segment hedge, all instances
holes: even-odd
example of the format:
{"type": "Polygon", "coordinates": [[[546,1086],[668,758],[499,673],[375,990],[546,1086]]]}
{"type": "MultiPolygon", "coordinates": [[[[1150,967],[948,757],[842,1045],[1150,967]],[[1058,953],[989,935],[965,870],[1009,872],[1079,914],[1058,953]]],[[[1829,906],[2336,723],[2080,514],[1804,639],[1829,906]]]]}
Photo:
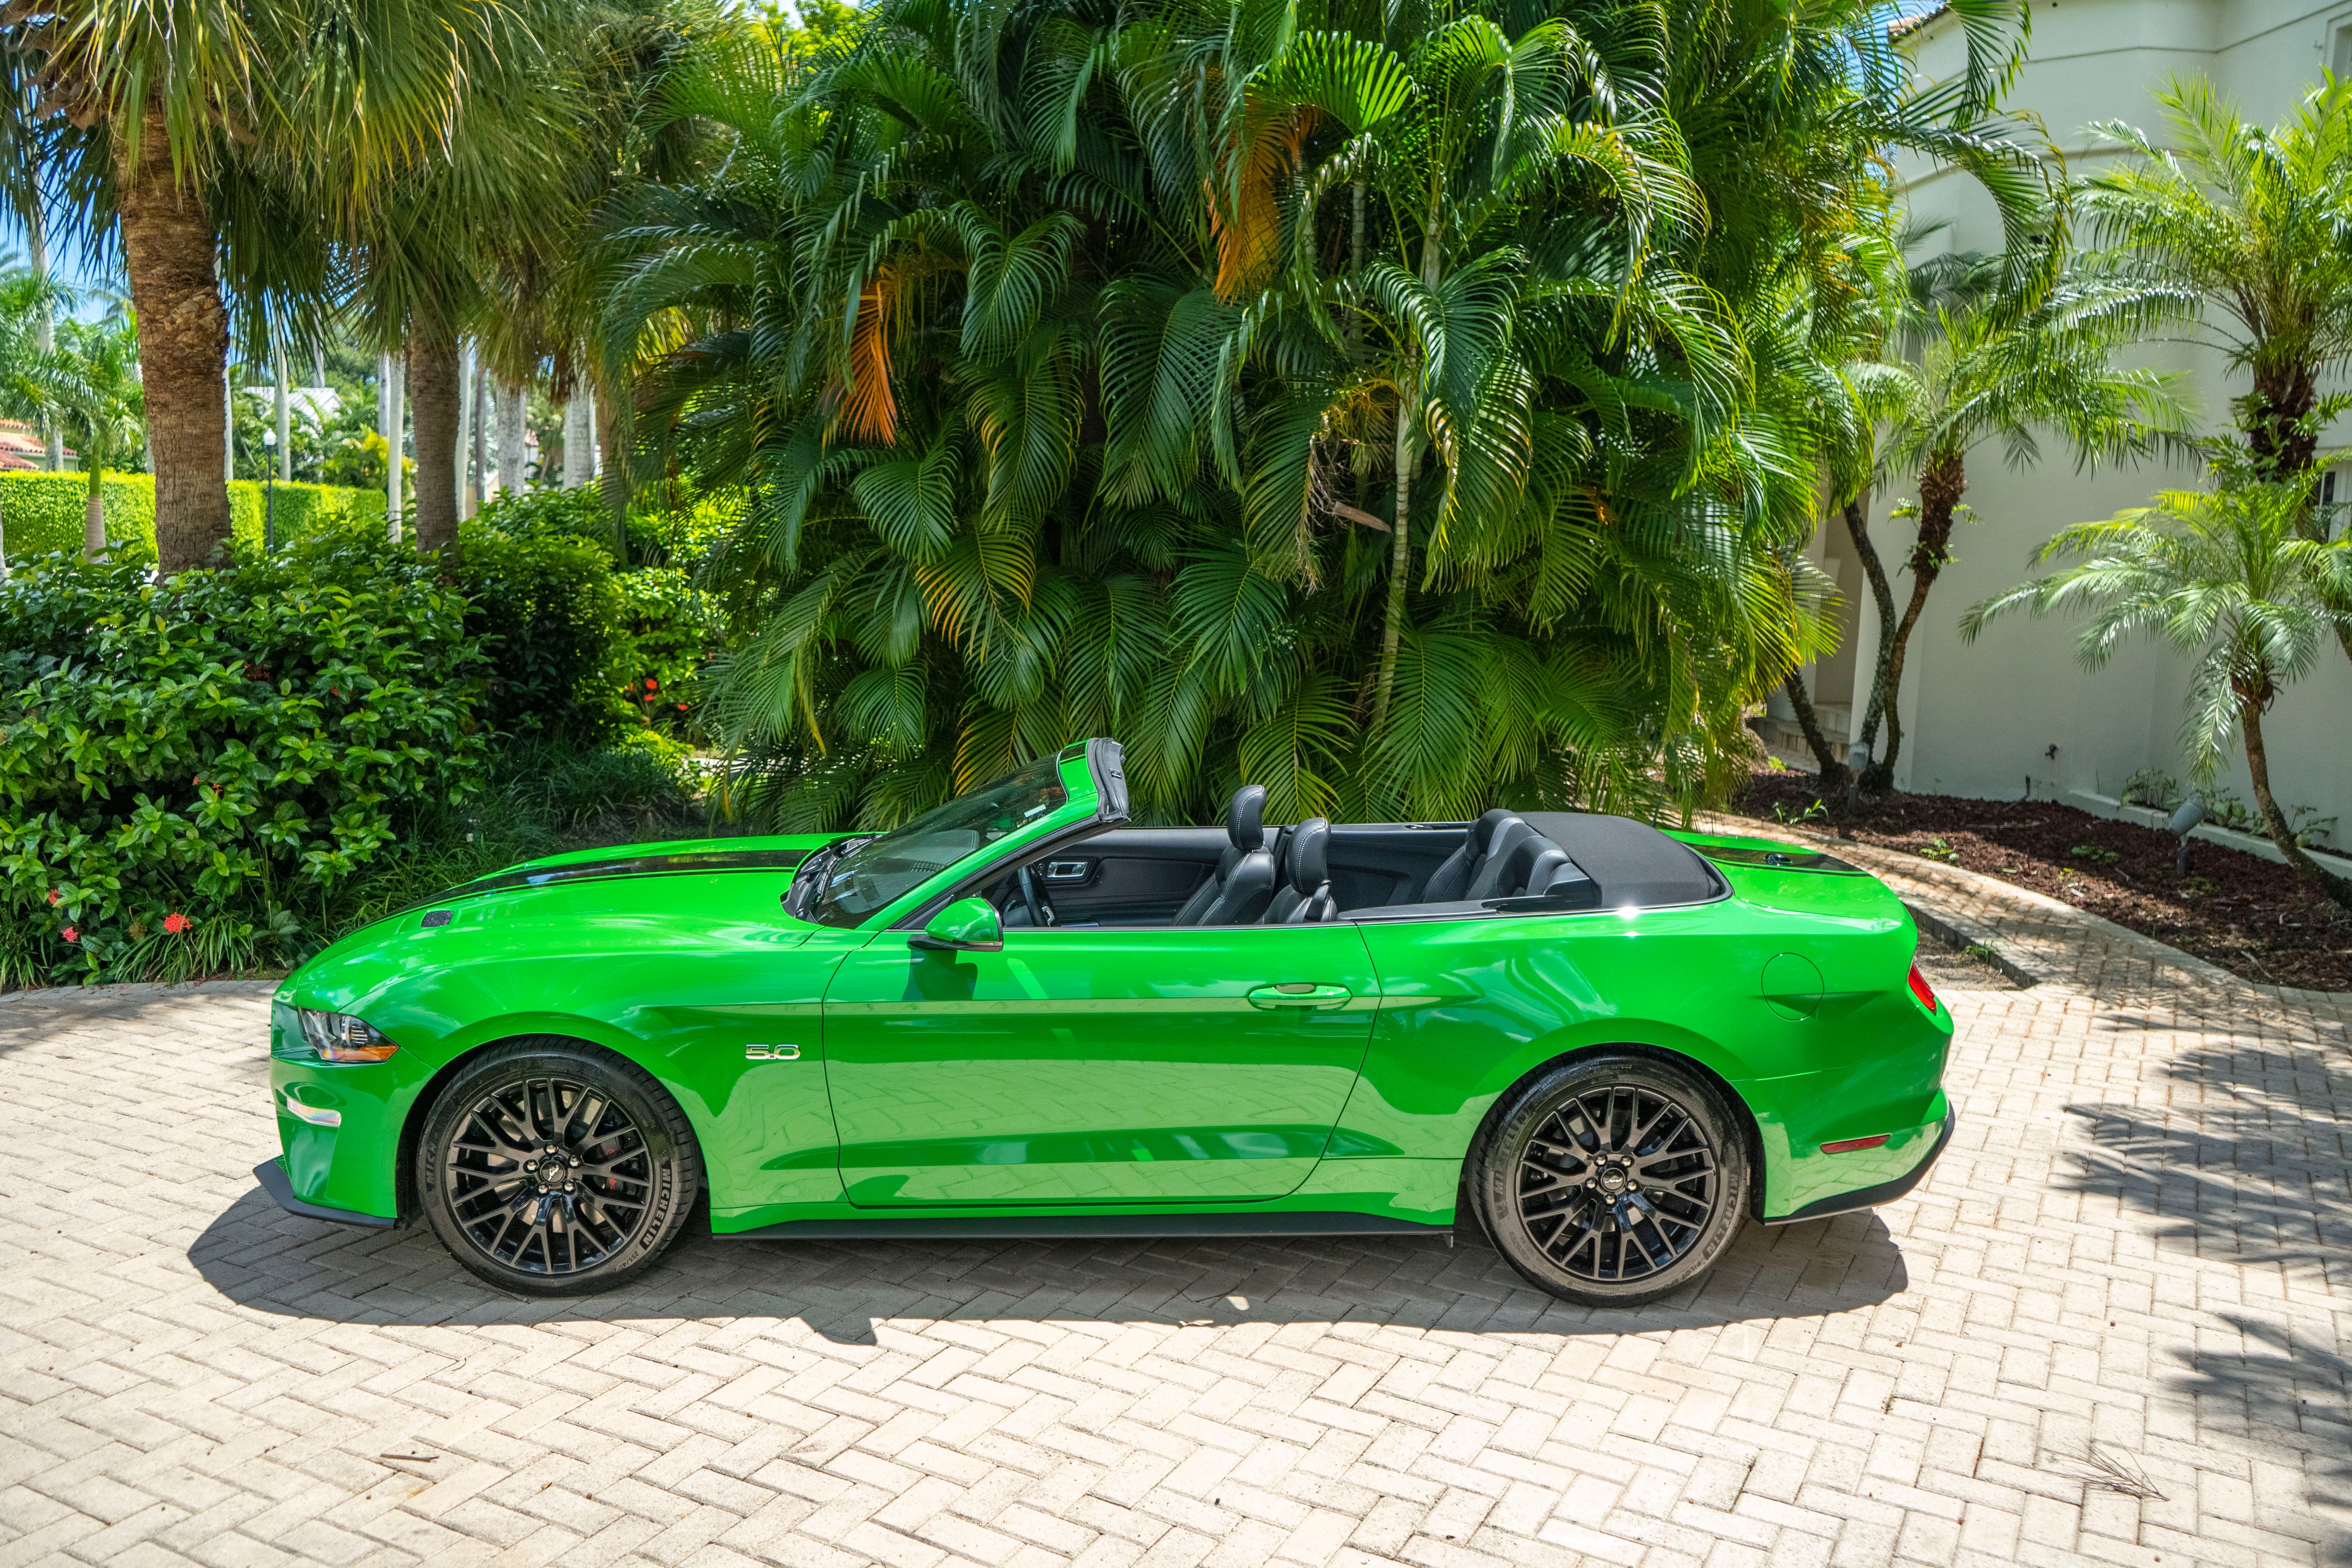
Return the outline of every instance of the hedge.
{"type": "MultiPolygon", "coordinates": [[[[9,563],[22,563],[55,551],[79,551],[82,543],[88,478],[80,473],[0,472],[0,525],[9,563]]],[[[275,486],[274,534],[280,544],[309,534],[328,520],[383,519],[385,498],[382,492],[284,481],[275,486]]],[[[126,560],[152,559],[155,552],[154,487],[152,475],[110,475],[102,480],[109,539],[118,555],[126,560]]],[[[263,536],[267,486],[261,481],[234,481],[229,486],[233,531],[239,541],[257,544],[263,536]]]]}

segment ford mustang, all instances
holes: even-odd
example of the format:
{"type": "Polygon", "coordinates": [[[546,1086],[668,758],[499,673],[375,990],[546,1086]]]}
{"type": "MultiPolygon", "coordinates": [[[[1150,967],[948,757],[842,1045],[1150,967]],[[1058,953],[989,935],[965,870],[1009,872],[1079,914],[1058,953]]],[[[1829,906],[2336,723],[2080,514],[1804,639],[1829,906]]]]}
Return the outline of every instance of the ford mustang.
{"type": "Polygon", "coordinates": [[[555,856],[488,876],[346,937],[291,974],[273,999],[270,1075],[283,1151],[255,1174],[293,1213],[370,1227],[425,1219],[464,1267],[508,1291],[551,1296],[605,1289],[650,1267],[702,1208],[719,1239],[1075,1237],[1282,1234],[1451,1236],[1475,1226],[1528,1279],[1572,1301],[1628,1306],[1703,1277],[1743,1224],[1805,1221],[1893,1201],[1923,1179],[1954,1125],[1940,1083],[1952,1023],[1914,963],[1914,922],[1882,883],[1826,854],[1759,839],[1669,832],[1609,815],[1494,810],[1474,823],[1265,824],[1262,789],[1240,789],[1221,828],[1130,826],[1119,746],[1097,739],[1033,761],[889,832],[696,840],[555,856]]]}

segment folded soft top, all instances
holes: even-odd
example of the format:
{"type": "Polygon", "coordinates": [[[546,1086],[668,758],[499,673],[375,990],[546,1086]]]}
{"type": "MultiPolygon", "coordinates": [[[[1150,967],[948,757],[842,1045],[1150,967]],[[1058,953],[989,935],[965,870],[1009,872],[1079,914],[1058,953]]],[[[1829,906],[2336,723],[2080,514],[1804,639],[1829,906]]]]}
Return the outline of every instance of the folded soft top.
{"type": "Polygon", "coordinates": [[[1696,850],[1648,825],[1624,817],[1591,814],[1529,811],[1521,814],[1529,826],[1559,846],[1601,888],[1601,906],[1647,908],[1708,901],[1725,891],[1720,877],[1696,850]]]}

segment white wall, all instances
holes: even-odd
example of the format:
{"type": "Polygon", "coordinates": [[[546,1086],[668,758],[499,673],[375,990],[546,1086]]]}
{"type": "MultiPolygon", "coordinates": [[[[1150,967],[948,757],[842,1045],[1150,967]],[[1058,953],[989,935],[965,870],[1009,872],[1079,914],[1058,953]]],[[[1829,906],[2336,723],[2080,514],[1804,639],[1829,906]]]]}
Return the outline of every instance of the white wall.
{"type": "MultiPolygon", "coordinates": [[[[2135,769],[2152,764],[2186,778],[2177,737],[2188,677],[2183,658],[2143,641],[2093,675],[2074,659],[2075,621],[2019,616],[1996,623],[1973,647],[1960,642],[1956,623],[1968,605],[2025,577],[2032,551],[2060,528],[2144,502],[2153,489],[2194,484],[2192,469],[2147,466],[2078,476],[2068,455],[2046,442],[2042,462],[2022,471],[2007,467],[1997,443],[1971,455],[1968,499],[1979,520],[1956,532],[1955,552],[1913,637],[1903,707],[1909,731],[1896,771],[1899,788],[1996,798],[2081,788],[2114,794],[2135,769]]],[[[2293,110],[2326,65],[2352,64],[2352,3],[2326,6],[2276,0],[2034,0],[2032,51],[2008,104],[2040,115],[2074,170],[2113,153],[2094,148],[2084,128],[2094,120],[2122,119],[2164,135],[2151,89],[2173,74],[2209,76],[2249,119],[2273,123],[2293,110]]],[[[2336,843],[2352,842],[2352,663],[2330,648],[2318,671],[2284,696],[2265,723],[2273,787],[2284,805],[2307,805],[2342,819],[2336,843]]],[[[1990,203],[1966,176],[1914,163],[1904,168],[1913,213],[1951,225],[1931,246],[1992,252],[2002,243],[1990,203]]],[[[2187,373],[2185,392],[2209,427],[2227,426],[2230,397],[2247,389],[2214,352],[2184,342],[2139,350],[2147,362],[2187,373]]],[[[1932,77],[1958,71],[1962,55],[1957,25],[1948,16],[1927,22],[1909,39],[1921,71],[1932,77]]],[[[1909,545],[1909,531],[1885,516],[1906,486],[1875,499],[1873,531],[1892,569],[1909,545]]],[[[1865,605],[1854,630],[1864,669],[1875,628],[1865,605]]],[[[2251,801],[2242,763],[2230,784],[2251,801]]],[[[1832,523],[1828,553],[1838,554],[1843,529],[1832,523]]],[[[2352,441],[2352,430],[2339,426],[2326,445],[2352,441]]],[[[1894,582],[1898,606],[1909,590],[1907,574],[1894,582]]],[[[1853,696],[1858,714],[1867,686],[1853,696]]]]}

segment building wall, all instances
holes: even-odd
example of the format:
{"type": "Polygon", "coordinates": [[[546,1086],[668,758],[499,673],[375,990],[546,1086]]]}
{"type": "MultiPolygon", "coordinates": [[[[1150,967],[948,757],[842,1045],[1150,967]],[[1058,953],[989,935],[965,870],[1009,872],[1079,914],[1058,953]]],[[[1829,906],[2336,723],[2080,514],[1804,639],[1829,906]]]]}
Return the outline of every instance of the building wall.
{"type": "MultiPolygon", "coordinates": [[[[1967,606],[2028,576],[2031,552],[2059,528],[2145,502],[2154,489],[2195,485],[2194,468],[2157,464],[2078,474],[2068,454],[2046,442],[2038,464],[2012,468],[1995,442],[1971,455],[1968,500],[1977,518],[1956,531],[1955,552],[1912,639],[1901,703],[1909,731],[1896,769],[1897,787],[1989,798],[2091,789],[2113,795],[2134,771],[2150,765],[2187,777],[2177,738],[2189,671],[2185,658],[2142,641],[2095,673],[2076,663],[2073,618],[1999,620],[1973,645],[1962,643],[1956,624],[1967,606]]],[[[2293,111],[2326,66],[2352,66],[2352,4],[2319,6],[2286,0],[2034,0],[2031,54],[2007,102],[2039,115],[2074,171],[2117,153],[2096,145],[2086,126],[2115,118],[2163,133],[2152,89],[2174,75],[2206,75],[2252,120],[2273,123],[2293,111]]],[[[2352,661],[2330,648],[2316,673],[2288,691],[2265,722],[2273,787],[2284,805],[2307,805],[2343,822],[2336,842],[2352,842],[2352,661]]],[[[2002,242],[1991,204],[1966,176],[1914,163],[1904,168],[1913,214],[1948,225],[1927,247],[1995,252],[2002,242]]],[[[1817,702],[1863,710],[1876,640],[1875,618],[1855,570],[1839,573],[1853,635],[1841,654],[1818,671],[1817,702]]],[[[2183,373],[2185,395],[2208,427],[2227,427],[2230,398],[2247,389],[2215,351],[2181,342],[2137,349],[2141,361],[2183,373]]],[[[1905,484],[1873,498],[1873,534],[1892,572],[1898,608],[1910,588],[1898,566],[1913,535],[1887,514],[1912,489],[1905,484]]],[[[1948,16],[1927,21],[1909,40],[1920,68],[1930,77],[1958,72],[1962,56],[1957,24],[1948,16]]],[[[1816,552],[1831,560],[1853,555],[1843,524],[1832,521],[1816,552]]],[[[2251,802],[2242,763],[2226,783],[2251,802]]],[[[2352,441],[2352,429],[2338,426],[2325,444],[2352,441]]]]}

